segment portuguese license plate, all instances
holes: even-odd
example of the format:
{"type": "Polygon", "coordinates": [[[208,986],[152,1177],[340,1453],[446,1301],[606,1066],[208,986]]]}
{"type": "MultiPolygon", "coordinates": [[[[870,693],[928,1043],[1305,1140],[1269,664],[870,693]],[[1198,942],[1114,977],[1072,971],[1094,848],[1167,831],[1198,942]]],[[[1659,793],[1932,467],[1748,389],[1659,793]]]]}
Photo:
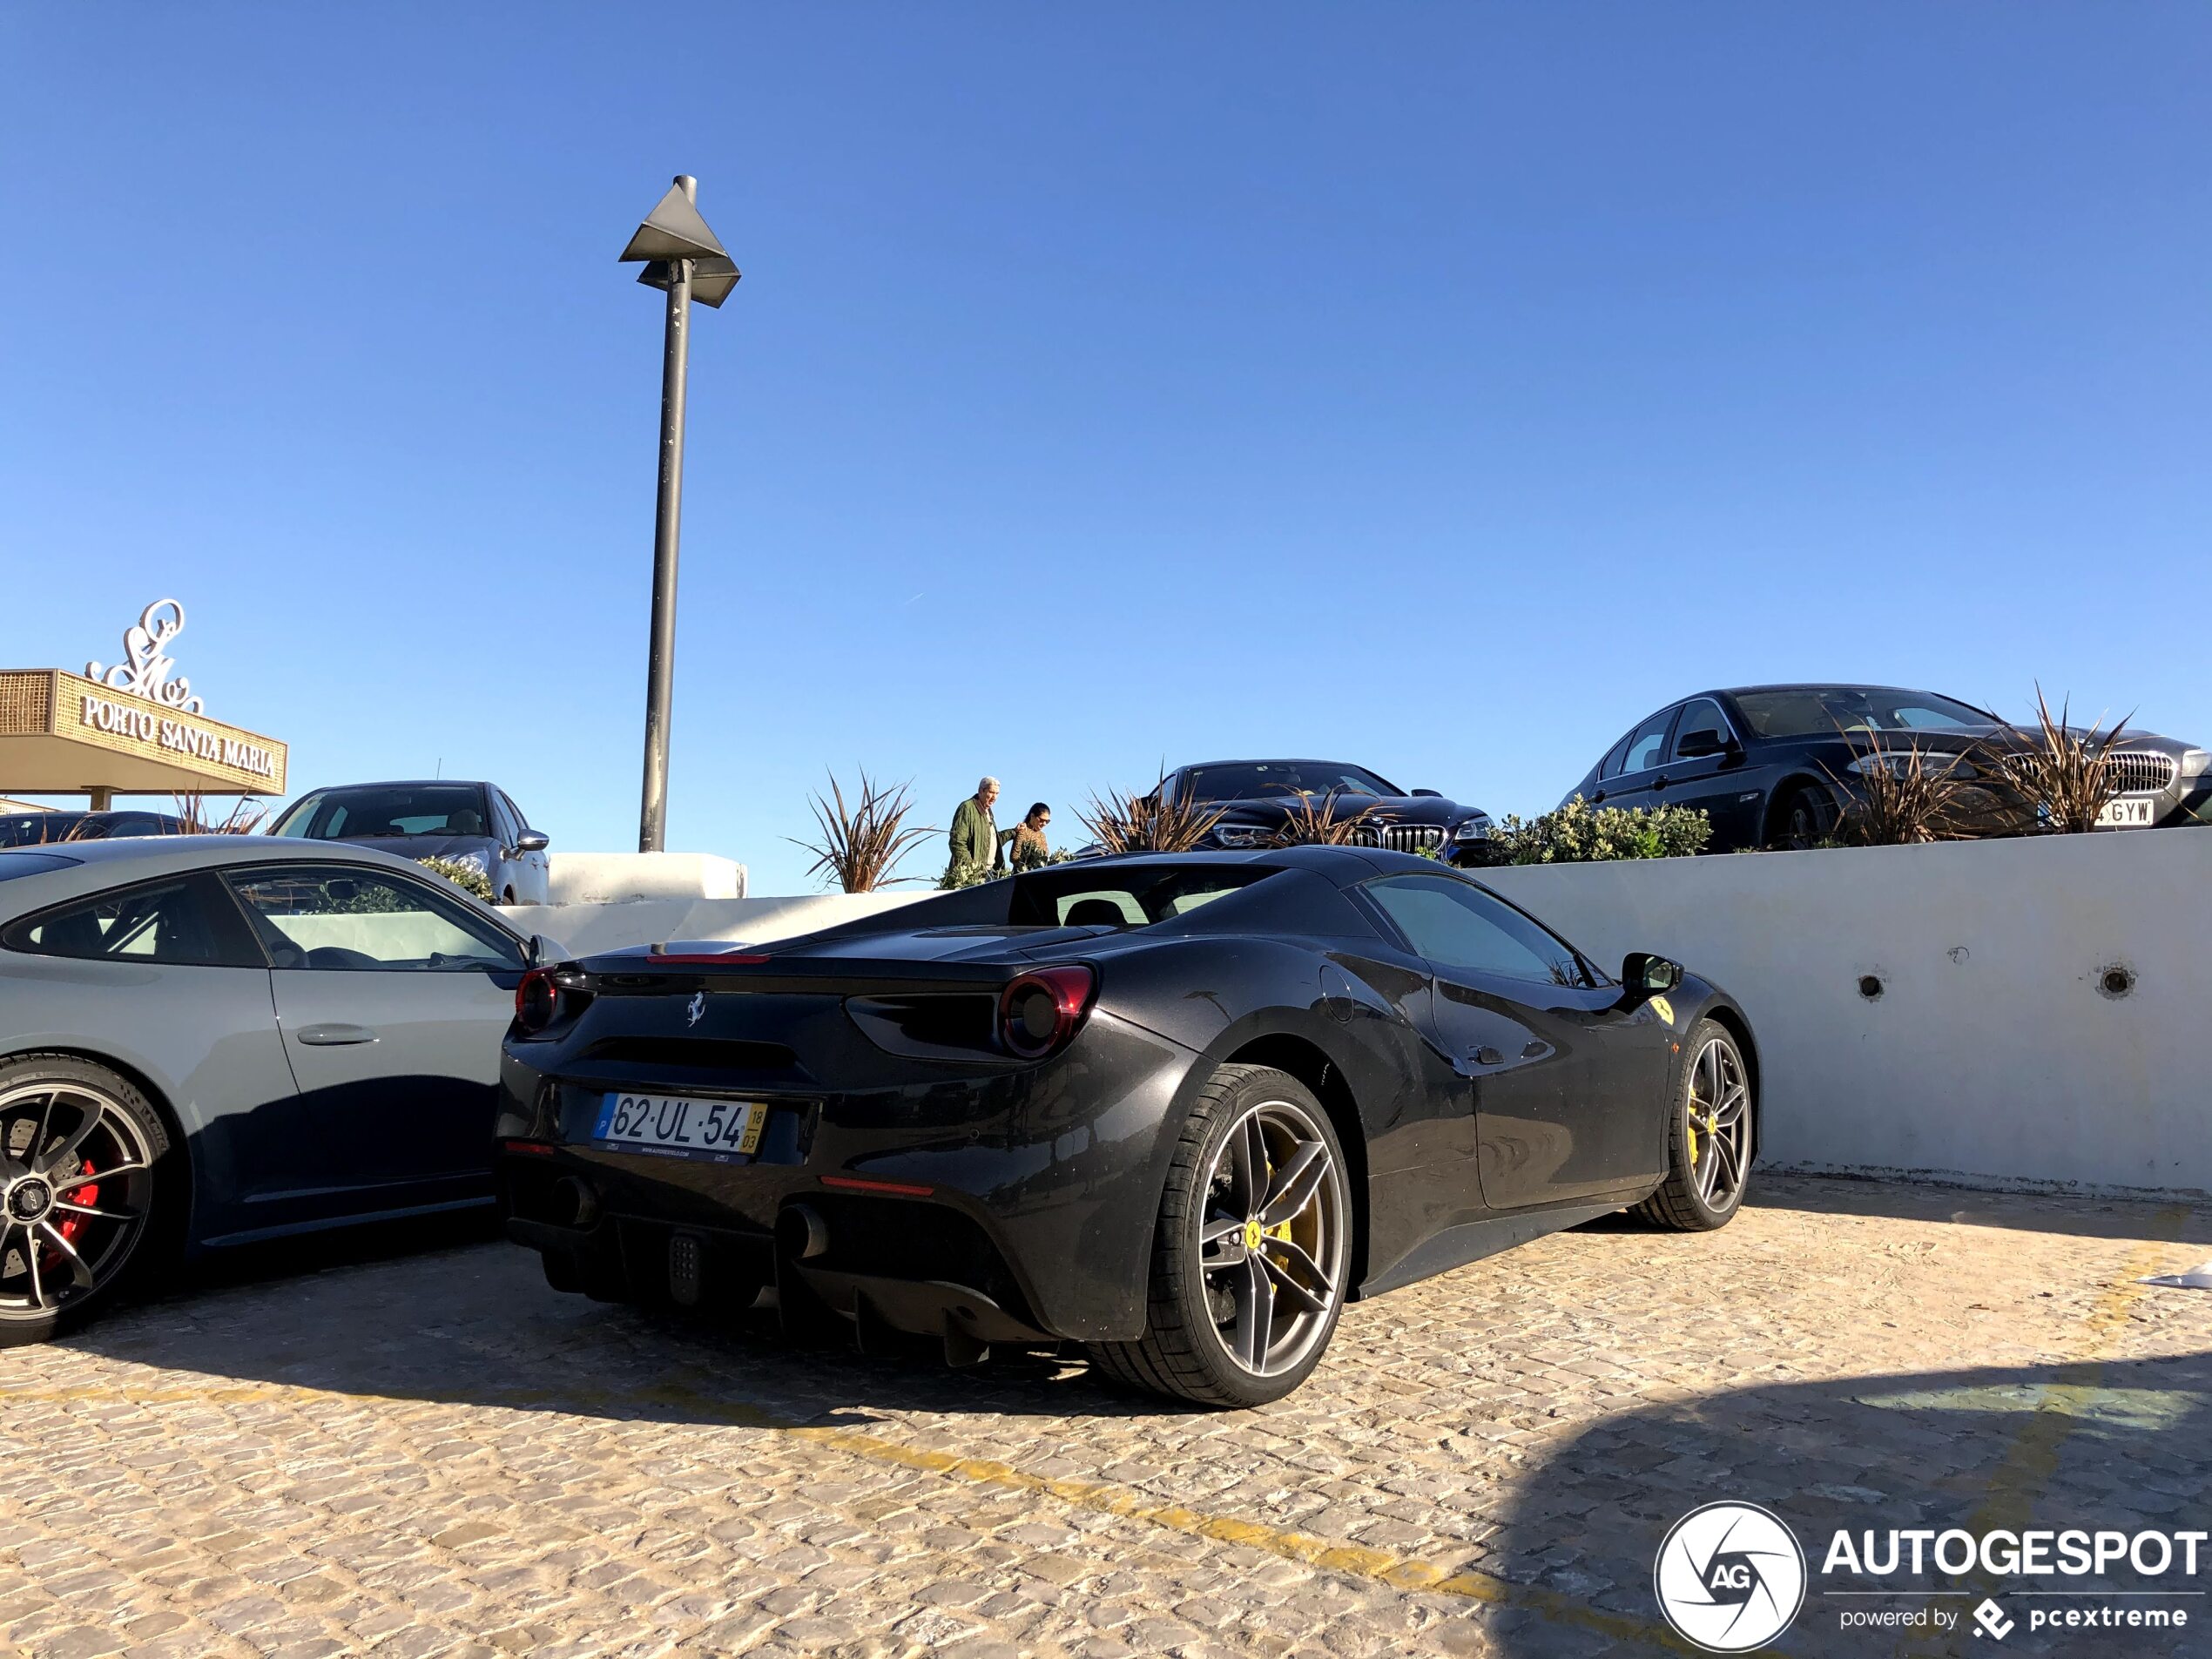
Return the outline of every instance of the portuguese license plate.
{"type": "Polygon", "coordinates": [[[2097,822],[2100,826],[2128,827],[2148,826],[2152,824],[2155,802],[2149,799],[2131,799],[2121,798],[2108,801],[2099,813],[2097,822]]]}
{"type": "Polygon", "coordinates": [[[609,1149],[730,1162],[756,1155],[769,1109],[764,1103],[665,1096],[615,1091],[605,1094],[593,1131],[593,1141],[609,1149]]]}

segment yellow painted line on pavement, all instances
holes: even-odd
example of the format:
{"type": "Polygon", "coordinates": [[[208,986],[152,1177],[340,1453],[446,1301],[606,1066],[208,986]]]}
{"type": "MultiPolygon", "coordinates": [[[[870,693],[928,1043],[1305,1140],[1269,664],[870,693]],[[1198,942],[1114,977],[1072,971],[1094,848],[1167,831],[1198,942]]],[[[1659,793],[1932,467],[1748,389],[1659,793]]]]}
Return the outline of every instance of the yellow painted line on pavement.
{"type": "Polygon", "coordinates": [[[2040,1399],[2022,1426],[2002,1464],[1991,1478],[1983,1503],[1968,1523],[1969,1530],[1984,1532],[2000,1527],[2019,1528],[2029,1518],[2035,1494],[2055,1474],[2063,1442],[2094,1409],[2094,1397],[2107,1372],[2106,1352],[2124,1329],[2133,1305],[2148,1289],[2140,1281],[2160,1268],[2170,1242],[2178,1241],[2192,1213],[2186,1204],[2162,1206],[2153,1226],[2160,1239],[2139,1244],[2121,1265],[2119,1278],[2099,1297],[2080,1323],[2086,1337],[2083,1352],[2055,1369],[2053,1381],[2043,1386],[2040,1399]]]}
{"type": "MultiPolygon", "coordinates": [[[[1963,1526],[1978,1537],[2000,1528],[2019,1532],[2028,1526],[2036,1500],[2056,1474],[2064,1442],[2082,1421],[2095,1415],[2107,1366],[2104,1355],[2124,1328],[2131,1308],[2148,1289],[2140,1280],[2160,1269],[2171,1243],[2179,1241],[2193,1212],[2189,1205],[2162,1205],[2152,1224],[2157,1240],[2138,1243],[2121,1264],[2118,1278],[2100,1295],[2079,1324],[2086,1338],[2081,1353],[2054,1369],[2052,1380],[2039,1386],[2036,1401],[1986,1485],[1982,1501],[1963,1526]]],[[[1944,1639],[1931,1632],[1915,1632],[1901,1650],[1914,1656],[1940,1651],[1944,1639]]],[[[1987,1596],[2000,1588],[1994,1576],[1978,1571],[1964,1581],[1968,1590],[1987,1596]]]]}
{"type": "Polygon", "coordinates": [[[127,1404],[136,1406],[262,1404],[282,1400],[449,1405],[522,1410],[602,1411],[644,1406],[671,1408],[738,1426],[771,1432],[860,1459],[1001,1491],[1045,1496],[1071,1507],[1232,1546],[1256,1549],[1285,1560],[1400,1589],[1446,1595],[1539,1615],[1619,1640],[1686,1654],[1696,1652],[1662,1624],[1604,1611],[1568,1596],[1470,1568],[1450,1569],[1433,1562],[1170,1503],[1123,1485],[1030,1473],[1002,1461],[909,1446],[856,1429],[804,1424],[674,1383],[625,1393],[517,1389],[420,1398],[374,1395],[284,1384],[218,1384],[201,1388],[84,1386],[0,1389],[0,1406],[18,1402],[127,1404]]]}

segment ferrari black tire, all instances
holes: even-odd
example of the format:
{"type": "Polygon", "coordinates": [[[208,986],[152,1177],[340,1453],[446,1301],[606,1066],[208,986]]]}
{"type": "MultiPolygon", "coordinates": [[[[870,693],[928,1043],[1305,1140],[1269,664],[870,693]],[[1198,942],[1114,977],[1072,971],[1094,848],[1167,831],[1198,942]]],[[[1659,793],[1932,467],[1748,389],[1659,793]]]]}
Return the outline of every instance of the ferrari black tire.
{"type": "Polygon", "coordinates": [[[1147,1330],[1137,1340],[1090,1345],[1092,1363],[1105,1377],[1150,1393],[1215,1407],[1249,1408],[1280,1399],[1298,1386],[1318,1365],[1333,1334],[1348,1288],[1353,1212],[1342,1149],[1325,1110],[1298,1079],[1269,1067],[1234,1064],[1220,1067],[1206,1083],[1182,1129],[1162,1196],[1147,1278],[1147,1330]]]}
{"type": "Polygon", "coordinates": [[[36,1052],[0,1062],[0,1348],[40,1342],[82,1323],[147,1282],[177,1258],[184,1171],[163,1120],[139,1087],[108,1068],[74,1055],[36,1052]]]}
{"type": "Polygon", "coordinates": [[[1749,1069],[1735,1037],[1716,1020],[1700,1019],[1683,1044],[1684,1062],[1670,1102],[1668,1123],[1669,1172],[1665,1180],[1635,1211],[1640,1217],[1669,1231],[1706,1231],[1725,1225],[1742,1205],[1755,1152],[1756,1107],[1749,1069]]]}

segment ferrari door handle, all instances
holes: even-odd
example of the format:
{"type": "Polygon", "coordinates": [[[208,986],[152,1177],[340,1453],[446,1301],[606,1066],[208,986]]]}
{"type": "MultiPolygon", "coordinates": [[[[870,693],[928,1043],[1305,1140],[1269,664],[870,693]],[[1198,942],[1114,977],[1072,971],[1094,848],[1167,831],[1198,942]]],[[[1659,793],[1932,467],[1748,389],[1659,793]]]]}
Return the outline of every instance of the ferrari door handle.
{"type": "Polygon", "coordinates": [[[297,1033],[297,1041],[305,1046],[339,1046],[371,1043],[379,1040],[374,1029],[357,1025],[341,1023],[326,1023],[304,1027],[297,1033]]]}

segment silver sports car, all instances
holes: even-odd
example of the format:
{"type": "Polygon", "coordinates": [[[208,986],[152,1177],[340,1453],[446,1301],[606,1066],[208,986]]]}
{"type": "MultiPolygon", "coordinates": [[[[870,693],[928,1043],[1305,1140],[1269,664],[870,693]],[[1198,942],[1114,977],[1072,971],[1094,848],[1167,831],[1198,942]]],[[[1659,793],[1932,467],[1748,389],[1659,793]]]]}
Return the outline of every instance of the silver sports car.
{"type": "Polygon", "coordinates": [[[440,879],[402,860],[364,847],[259,837],[210,836],[104,841],[0,851],[0,1344],[38,1339],[106,1299],[133,1274],[201,1251],[328,1226],[480,1204],[489,1199],[495,1087],[515,988],[541,948],[440,879]]]}

